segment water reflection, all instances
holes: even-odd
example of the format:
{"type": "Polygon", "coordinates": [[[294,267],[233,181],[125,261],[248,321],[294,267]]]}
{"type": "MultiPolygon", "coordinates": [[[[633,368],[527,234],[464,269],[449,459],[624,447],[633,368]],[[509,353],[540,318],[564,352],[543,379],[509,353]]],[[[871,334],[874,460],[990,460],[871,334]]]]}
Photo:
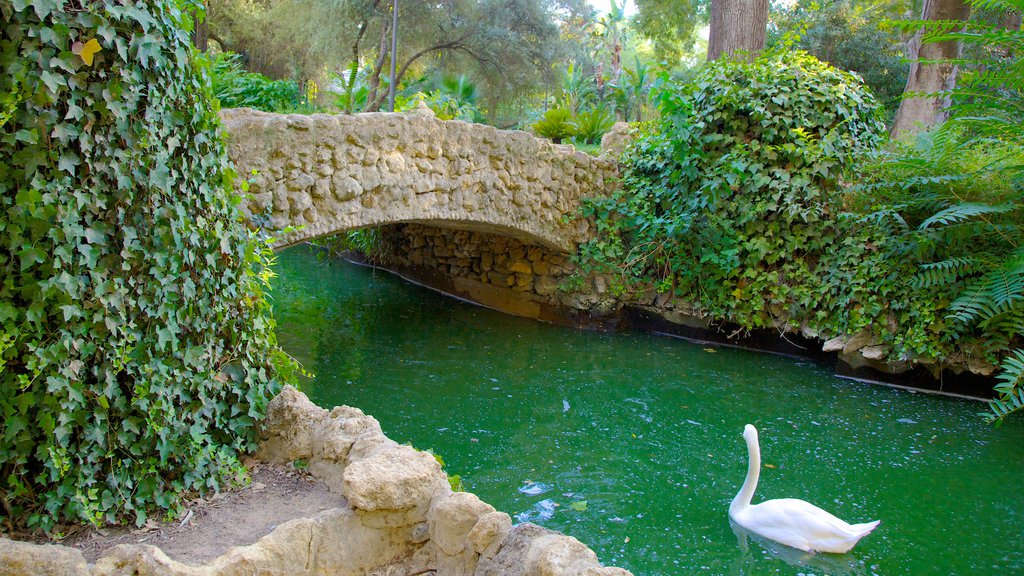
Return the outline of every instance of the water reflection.
{"type": "Polygon", "coordinates": [[[735,575],[749,575],[761,573],[763,559],[757,554],[751,552],[749,541],[753,541],[758,549],[762,550],[768,557],[780,560],[791,566],[811,569],[818,573],[834,576],[867,576],[873,574],[855,552],[844,554],[810,553],[786,546],[762,537],[738,525],[730,519],[729,524],[737,539],[737,543],[741,554],[737,557],[731,573],[735,575]]]}

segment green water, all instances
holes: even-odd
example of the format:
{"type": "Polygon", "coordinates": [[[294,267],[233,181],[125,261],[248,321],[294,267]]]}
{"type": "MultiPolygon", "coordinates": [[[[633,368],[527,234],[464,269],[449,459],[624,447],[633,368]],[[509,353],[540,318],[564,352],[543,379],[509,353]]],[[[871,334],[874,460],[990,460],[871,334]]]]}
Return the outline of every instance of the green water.
{"type": "Polygon", "coordinates": [[[303,388],[320,405],[352,404],[375,416],[392,439],[442,454],[449,474],[460,474],[467,488],[497,508],[575,537],[591,546],[605,564],[624,566],[638,575],[705,574],[1024,574],[1024,424],[1018,420],[995,430],[978,421],[979,403],[905,392],[838,379],[827,369],[812,363],[724,348],[710,348],[652,335],[583,332],[511,317],[450,299],[382,273],[339,262],[325,262],[301,247],[280,253],[274,295],[281,343],[317,377],[303,388]],[[746,472],[746,450],[740,433],[747,422],[758,426],[765,465],[755,498],[802,497],[853,523],[881,519],[883,524],[849,554],[808,556],[761,541],[750,541],[744,550],[727,521],[727,508],[746,472]],[[529,487],[547,491],[538,495],[521,492],[529,487]],[[586,500],[583,511],[571,506],[586,500]]]}

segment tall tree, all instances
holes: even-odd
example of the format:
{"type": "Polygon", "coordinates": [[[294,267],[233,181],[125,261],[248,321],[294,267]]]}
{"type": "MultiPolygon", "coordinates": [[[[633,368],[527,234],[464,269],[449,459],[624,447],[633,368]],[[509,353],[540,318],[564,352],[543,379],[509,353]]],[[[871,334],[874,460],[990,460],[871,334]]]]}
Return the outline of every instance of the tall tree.
{"type": "Polygon", "coordinates": [[[656,58],[670,64],[678,62],[684,54],[692,48],[697,38],[695,32],[699,25],[707,21],[707,6],[704,0],[635,0],[637,11],[632,23],[638,34],[652,41],[656,58]]]}
{"type": "Polygon", "coordinates": [[[910,61],[910,69],[903,100],[897,112],[892,129],[892,136],[896,137],[938,125],[948,117],[947,110],[951,102],[951,92],[956,86],[958,67],[956,61],[961,55],[962,45],[960,39],[947,39],[929,42],[929,34],[937,35],[950,31],[951,27],[960,27],[970,14],[970,5],[963,0],[924,0],[920,19],[926,22],[917,31],[908,43],[907,54],[910,61]]]}
{"type": "Polygon", "coordinates": [[[708,61],[716,60],[723,55],[741,51],[748,53],[750,58],[765,48],[765,37],[768,27],[768,0],[711,0],[711,32],[708,38],[708,61]]]}
{"type": "Polygon", "coordinates": [[[724,55],[728,55],[743,50],[750,58],[765,47],[769,0],[711,0],[710,9],[710,30],[708,50],[708,61],[713,61],[724,55]]]}

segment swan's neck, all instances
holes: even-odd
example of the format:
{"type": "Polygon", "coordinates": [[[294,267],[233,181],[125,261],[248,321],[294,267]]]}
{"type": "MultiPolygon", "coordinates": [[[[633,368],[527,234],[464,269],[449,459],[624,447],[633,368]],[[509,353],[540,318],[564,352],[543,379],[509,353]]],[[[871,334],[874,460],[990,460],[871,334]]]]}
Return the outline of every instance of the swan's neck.
{"type": "Polygon", "coordinates": [[[740,490],[734,498],[730,506],[730,514],[743,509],[749,506],[756,488],[759,479],[760,463],[760,454],[758,440],[755,432],[746,438],[749,458],[747,475],[740,490]]]}

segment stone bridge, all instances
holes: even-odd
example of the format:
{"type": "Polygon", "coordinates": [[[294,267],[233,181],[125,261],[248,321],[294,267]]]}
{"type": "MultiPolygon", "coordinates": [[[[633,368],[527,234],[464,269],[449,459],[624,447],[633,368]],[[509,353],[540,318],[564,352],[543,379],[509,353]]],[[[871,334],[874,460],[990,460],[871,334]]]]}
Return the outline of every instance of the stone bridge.
{"type": "Polygon", "coordinates": [[[590,233],[587,221],[569,218],[578,206],[581,197],[599,194],[610,188],[617,170],[617,162],[575,151],[571,146],[556,145],[521,131],[504,131],[485,125],[439,120],[424,108],[413,114],[375,113],[352,115],[279,115],[244,109],[225,109],[220,114],[228,135],[230,156],[242,177],[253,174],[249,190],[253,198],[245,208],[252,219],[276,229],[294,228],[277,236],[278,247],[349,230],[403,222],[495,233],[561,251],[570,251],[590,233]]]}

